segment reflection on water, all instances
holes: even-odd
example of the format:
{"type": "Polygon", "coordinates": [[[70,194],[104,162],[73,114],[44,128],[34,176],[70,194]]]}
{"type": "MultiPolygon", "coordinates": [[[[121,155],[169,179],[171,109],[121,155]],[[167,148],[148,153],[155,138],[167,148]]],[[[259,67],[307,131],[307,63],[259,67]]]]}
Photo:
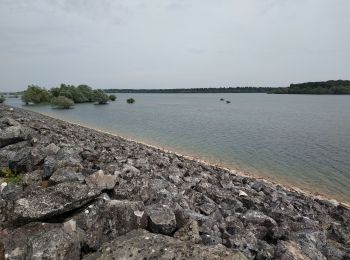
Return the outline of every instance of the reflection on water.
{"type": "MultiPolygon", "coordinates": [[[[249,172],[254,172],[277,181],[282,181],[341,199],[350,201],[350,96],[279,95],[255,94],[117,94],[118,100],[107,105],[80,104],[69,110],[56,110],[46,106],[28,106],[24,108],[52,115],[52,116],[112,132],[188,154],[196,156],[231,167],[239,168],[249,172]],[[124,101],[131,96],[135,98],[136,103],[131,105],[124,101]],[[221,97],[230,100],[230,104],[220,101],[221,97]]],[[[6,103],[22,107],[20,99],[8,99],[6,103]]]]}

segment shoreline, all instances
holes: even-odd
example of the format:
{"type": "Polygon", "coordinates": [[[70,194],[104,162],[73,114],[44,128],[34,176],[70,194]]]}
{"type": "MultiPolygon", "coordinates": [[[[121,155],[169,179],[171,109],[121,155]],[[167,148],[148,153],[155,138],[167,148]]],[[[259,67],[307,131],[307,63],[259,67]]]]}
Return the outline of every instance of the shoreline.
{"type": "Polygon", "coordinates": [[[88,129],[89,129],[115,137],[123,139],[129,142],[131,142],[155,149],[159,150],[166,153],[174,154],[189,160],[198,162],[204,164],[208,166],[217,168],[225,170],[233,174],[236,174],[243,177],[246,177],[265,182],[271,184],[276,187],[281,186],[282,188],[291,192],[295,192],[303,194],[305,196],[310,197],[314,199],[325,200],[331,203],[337,203],[349,209],[350,209],[350,201],[344,201],[340,199],[335,196],[334,197],[326,194],[324,194],[310,190],[304,187],[300,187],[292,185],[286,181],[286,182],[279,180],[271,180],[268,176],[264,176],[258,172],[254,173],[238,168],[226,166],[225,165],[201,158],[200,155],[190,155],[175,151],[170,148],[152,144],[141,140],[136,140],[129,136],[124,135],[116,132],[111,132],[105,129],[93,127],[82,123],[73,122],[71,121],[55,117],[52,115],[40,112],[24,109],[26,108],[15,107],[10,105],[4,104],[6,106],[15,109],[19,109],[39,114],[40,115],[48,117],[54,120],[59,120],[63,122],[88,129]]]}
{"type": "MultiPolygon", "coordinates": [[[[200,253],[222,255],[238,256],[240,260],[293,258],[296,252],[300,259],[334,259],[347,259],[350,255],[350,210],[346,204],[323,197],[311,195],[298,188],[290,188],[263,178],[253,177],[243,172],[224,167],[193,156],[189,156],[157,146],[127,138],[120,135],[28,110],[0,105],[0,168],[3,169],[0,188],[0,258],[6,254],[11,259],[23,252],[23,258],[30,259],[35,255],[51,254],[65,255],[67,259],[95,259],[102,254],[107,259],[123,254],[124,250],[143,253],[148,257],[153,255],[143,249],[159,245],[159,254],[164,254],[164,248],[178,251],[178,245],[191,249],[197,247],[200,253]],[[172,247],[163,244],[164,240],[169,241],[172,247]],[[135,251],[132,246],[142,249],[135,251]],[[156,236],[161,241],[155,242],[156,236]],[[51,242],[47,244],[48,236],[51,242]]],[[[214,257],[197,257],[190,255],[197,259],[214,257]]]]}

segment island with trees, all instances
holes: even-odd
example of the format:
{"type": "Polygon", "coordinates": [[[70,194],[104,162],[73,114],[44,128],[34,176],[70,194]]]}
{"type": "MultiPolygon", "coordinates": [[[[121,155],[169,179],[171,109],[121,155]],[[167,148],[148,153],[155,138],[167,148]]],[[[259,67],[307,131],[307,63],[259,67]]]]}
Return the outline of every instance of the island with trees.
{"type": "Polygon", "coordinates": [[[320,94],[345,95],[350,95],[350,80],[329,80],[331,81],[319,82],[311,82],[295,84],[291,84],[290,87],[282,88],[278,88],[272,89],[270,93],[277,94],[317,94],[322,95],[320,94]]]}
{"type": "Polygon", "coordinates": [[[74,104],[78,103],[82,103],[93,102],[99,104],[107,104],[109,100],[115,100],[117,96],[113,95],[109,96],[103,90],[99,89],[94,90],[90,87],[86,85],[80,85],[78,86],[62,84],[58,87],[54,87],[49,90],[35,85],[28,86],[27,90],[23,92],[21,97],[22,101],[26,104],[32,103],[33,104],[50,104],[56,108],[71,108],[74,104]]]}

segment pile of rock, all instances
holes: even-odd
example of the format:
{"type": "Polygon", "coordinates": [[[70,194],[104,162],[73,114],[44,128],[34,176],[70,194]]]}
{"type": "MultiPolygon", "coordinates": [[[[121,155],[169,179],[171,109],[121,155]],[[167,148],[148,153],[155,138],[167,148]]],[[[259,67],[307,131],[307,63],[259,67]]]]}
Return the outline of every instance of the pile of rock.
{"type": "Polygon", "coordinates": [[[14,182],[7,177],[0,177],[0,259],[89,259],[274,259],[350,259],[350,211],[342,204],[312,197],[274,185],[265,181],[241,176],[231,171],[211,166],[134,142],[31,112],[0,105],[0,169],[22,176],[14,182]]]}

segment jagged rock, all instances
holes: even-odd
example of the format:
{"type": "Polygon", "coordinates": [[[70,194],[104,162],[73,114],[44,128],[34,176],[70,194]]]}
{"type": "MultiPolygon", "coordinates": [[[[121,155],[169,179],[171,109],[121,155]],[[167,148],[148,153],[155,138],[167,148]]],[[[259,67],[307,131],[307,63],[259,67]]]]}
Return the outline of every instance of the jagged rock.
{"type": "Polygon", "coordinates": [[[239,252],[227,249],[222,246],[207,246],[197,245],[189,242],[185,242],[163,235],[150,233],[144,230],[135,230],[123,236],[119,237],[115,240],[109,243],[104,244],[99,251],[93,254],[86,256],[83,260],[104,259],[131,259],[129,260],[138,259],[174,259],[178,260],[183,259],[189,259],[198,260],[207,259],[240,260],[246,260],[246,257],[239,252]]]}
{"type": "Polygon", "coordinates": [[[83,182],[85,178],[84,177],[81,172],[76,172],[75,169],[68,167],[66,168],[61,168],[57,170],[53,173],[49,179],[49,183],[52,184],[56,184],[65,182],[69,182],[76,181],[83,182]]]}
{"type": "Polygon", "coordinates": [[[15,126],[10,126],[4,129],[0,129],[0,148],[4,147],[8,145],[16,143],[22,141],[26,140],[28,137],[32,132],[29,128],[22,127],[21,125],[13,125],[15,126]]]}
{"type": "Polygon", "coordinates": [[[95,189],[90,189],[88,186],[75,182],[64,183],[45,189],[35,189],[21,195],[21,197],[14,202],[13,215],[13,224],[25,223],[51,218],[78,208],[82,206],[97,197],[100,193],[100,191],[95,189]]]}
{"type": "Polygon", "coordinates": [[[294,242],[290,241],[291,242],[285,241],[280,241],[277,246],[276,258],[278,259],[285,260],[311,260],[310,258],[303,254],[300,247],[294,242]]]}
{"type": "Polygon", "coordinates": [[[59,259],[63,260],[68,259],[79,259],[80,255],[80,244],[76,232],[66,233],[62,224],[36,223],[31,223],[11,231],[5,230],[0,231],[0,237],[4,245],[6,259],[59,259]]]}
{"type": "Polygon", "coordinates": [[[194,220],[190,220],[189,222],[185,224],[185,225],[175,232],[174,237],[182,241],[190,241],[194,243],[198,243],[202,240],[201,239],[199,232],[198,222],[194,220]]]}
{"type": "Polygon", "coordinates": [[[43,171],[44,170],[36,170],[32,172],[29,172],[23,175],[22,179],[22,183],[27,186],[29,186],[40,185],[42,181],[43,171]]]}
{"type": "Polygon", "coordinates": [[[246,197],[249,195],[245,192],[240,190],[239,193],[239,197],[246,197]]]}
{"type": "Polygon", "coordinates": [[[4,185],[4,186],[1,192],[1,197],[6,200],[9,201],[16,199],[18,197],[19,197],[23,190],[23,187],[20,185],[15,184],[11,183],[7,183],[7,185],[4,185]]]}
{"type": "Polygon", "coordinates": [[[85,181],[87,185],[91,188],[108,189],[113,189],[115,185],[117,180],[117,176],[113,175],[105,175],[103,171],[101,170],[100,170],[95,173],[85,178],[85,181]]]}
{"type": "Polygon", "coordinates": [[[252,210],[248,210],[242,218],[249,222],[261,225],[272,226],[273,226],[277,225],[276,221],[270,217],[267,216],[261,212],[256,211],[252,210]]]}
{"type": "Polygon", "coordinates": [[[76,222],[78,227],[85,231],[84,245],[93,250],[95,250],[99,248],[103,242],[109,241],[134,229],[143,228],[147,228],[147,216],[142,202],[110,200],[104,198],[100,198],[80,213],[73,217],[76,222]]]}
{"type": "Polygon", "coordinates": [[[52,156],[47,156],[49,157],[46,157],[44,162],[43,165],[43,174],[42,178],[44,179],[48,179],[54,172],[57,168],[58,164],[57,160],[52,156]]]}
{"type": "Polygon", "coordinates": [[[146,211],[149,217],[149,225],[150,229],[152,232],[164,234],[169,235],[173,233],[176,229],[176,218],[174,213],[171,209],[166,206],[161,206],[159,207],[147,207],[146,211]]]}

